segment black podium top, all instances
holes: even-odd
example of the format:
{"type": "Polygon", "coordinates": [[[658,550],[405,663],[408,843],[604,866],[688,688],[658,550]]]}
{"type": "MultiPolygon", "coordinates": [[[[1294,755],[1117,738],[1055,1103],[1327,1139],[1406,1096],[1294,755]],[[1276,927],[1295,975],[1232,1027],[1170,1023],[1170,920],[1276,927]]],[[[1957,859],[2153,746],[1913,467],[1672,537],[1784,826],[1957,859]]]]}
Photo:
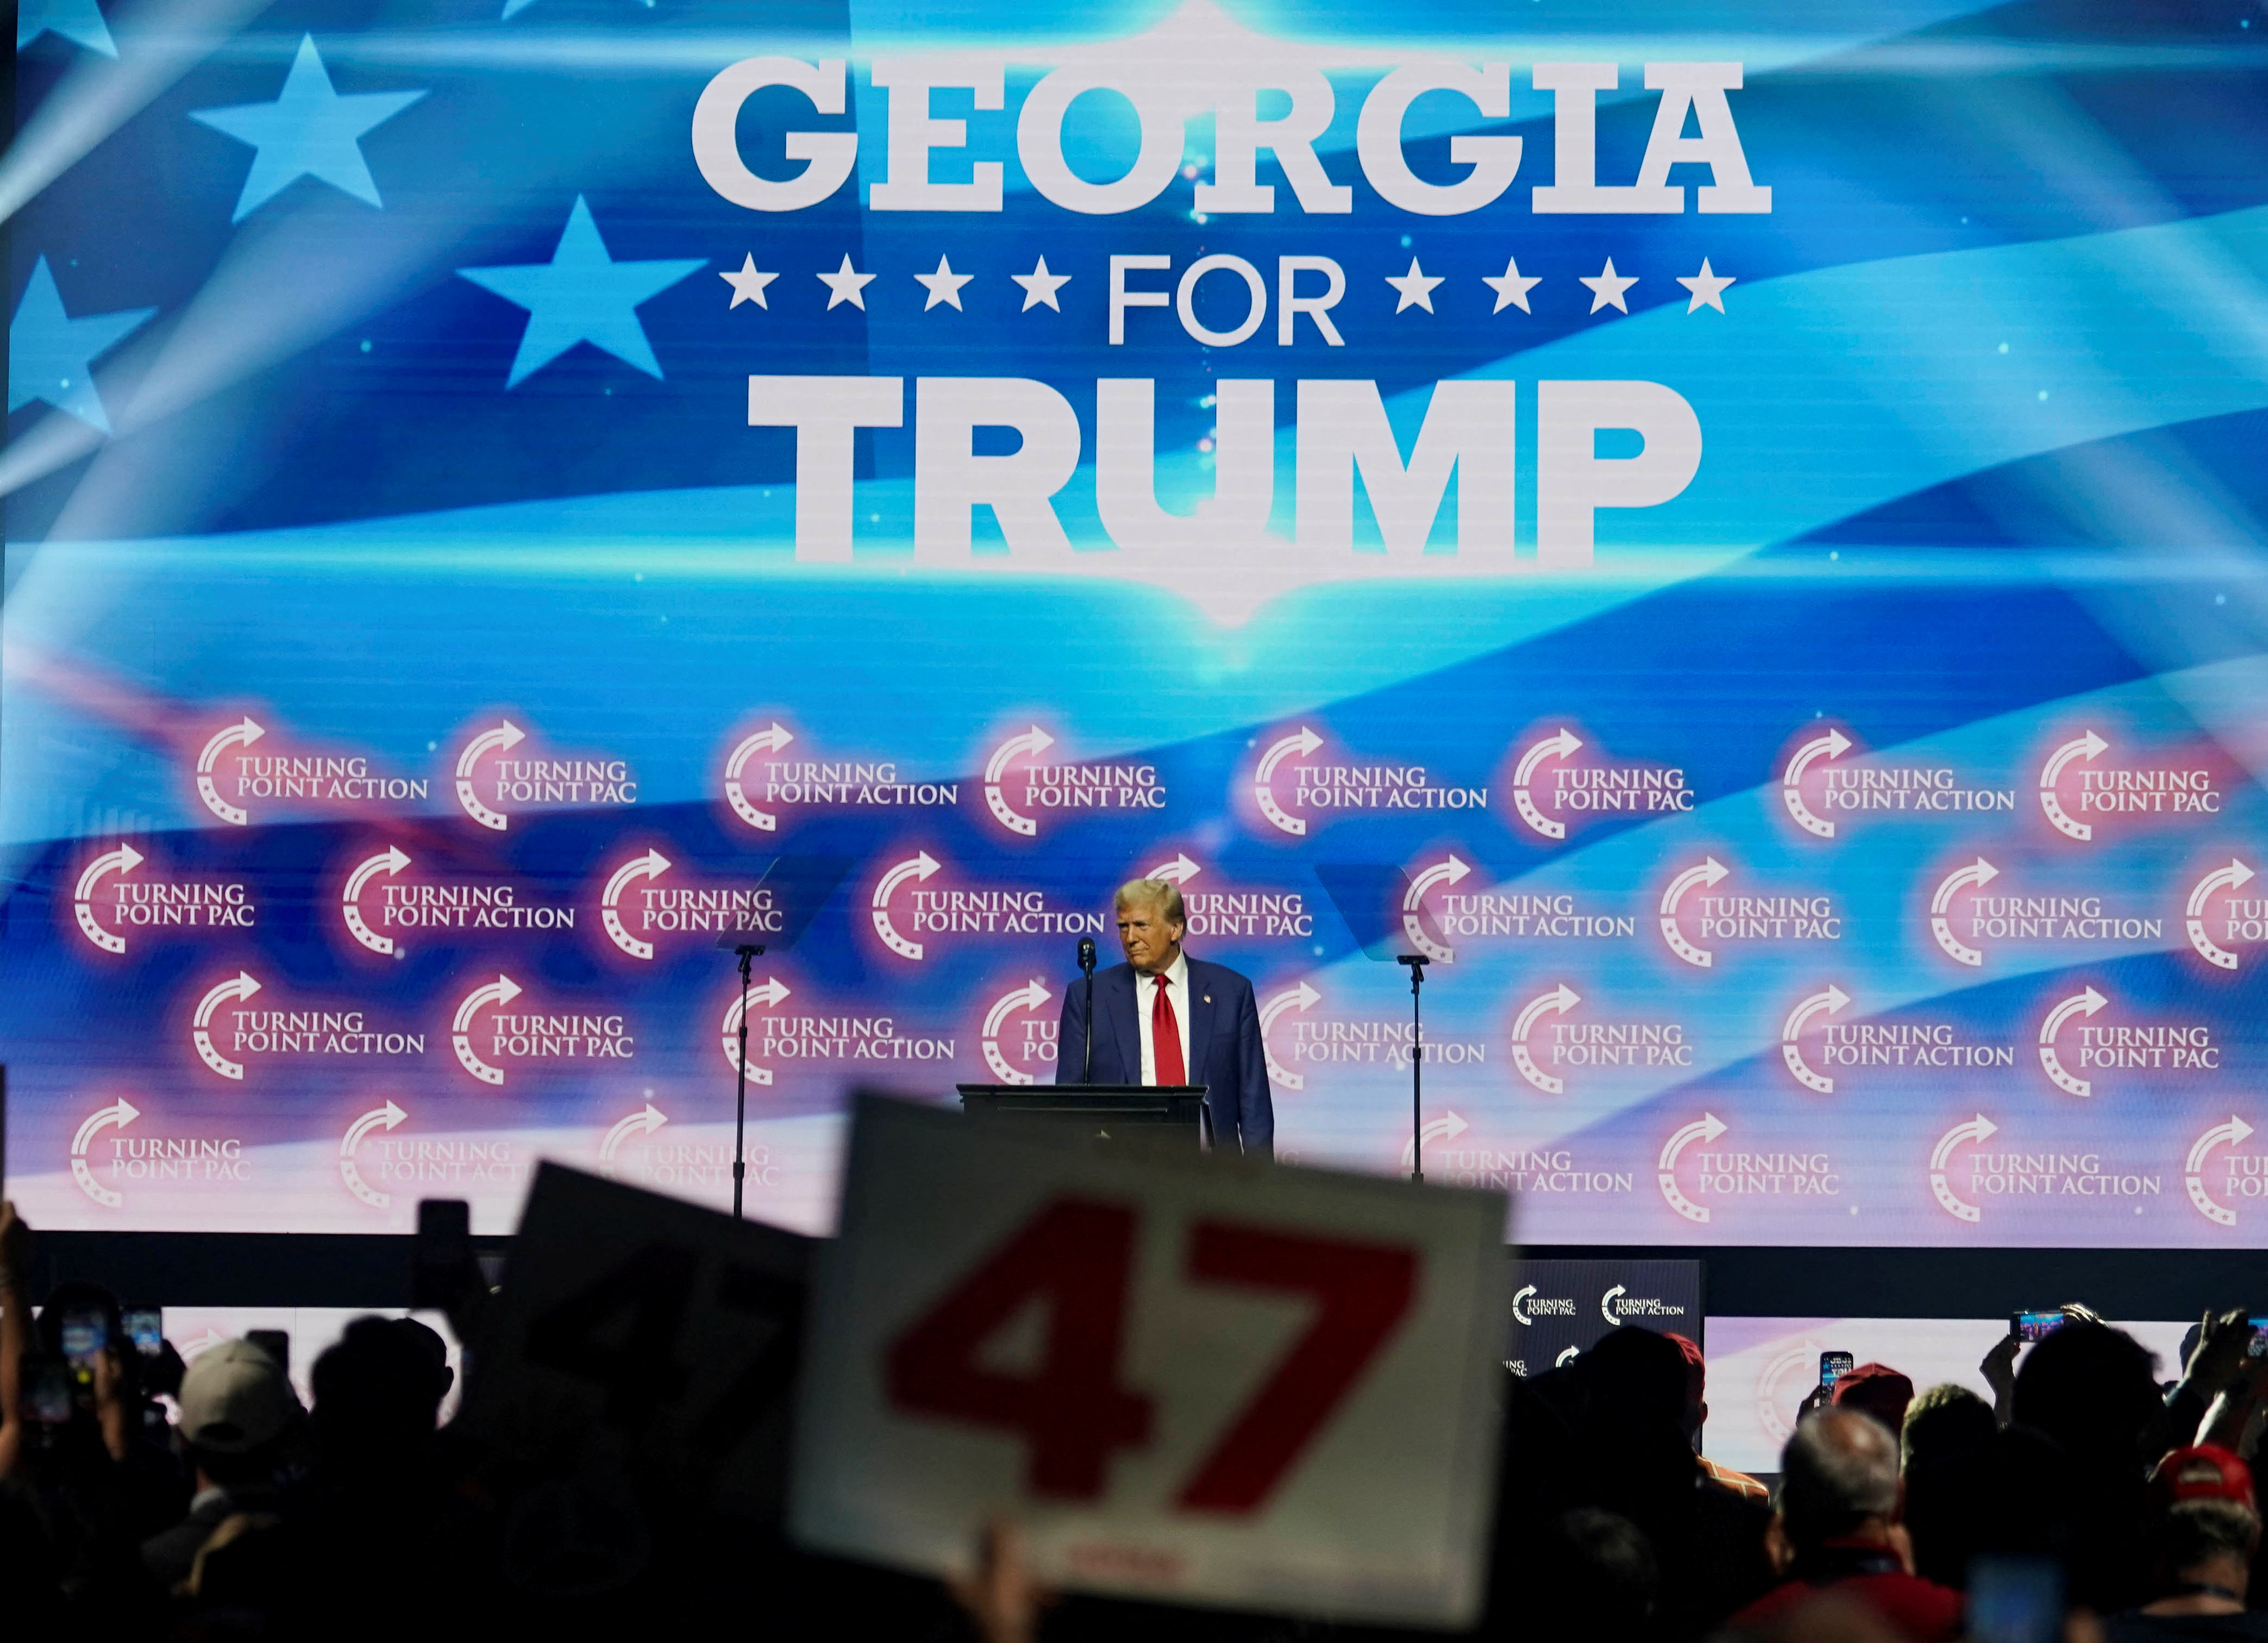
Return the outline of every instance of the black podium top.
{"type": "Polygon", "coordinates": [[[1204,1086],[1162,1087],[1106,1085],[963,1084],[957,1086],[964,1111],[1027,1122],[1092,1129],[1098,1134],[1108,1135],[1112,1128],[1139,1127],[1155,1135],[1160,1130],[1185,1129],[1195,1145],[1203,1124],[1204,1086]]]}

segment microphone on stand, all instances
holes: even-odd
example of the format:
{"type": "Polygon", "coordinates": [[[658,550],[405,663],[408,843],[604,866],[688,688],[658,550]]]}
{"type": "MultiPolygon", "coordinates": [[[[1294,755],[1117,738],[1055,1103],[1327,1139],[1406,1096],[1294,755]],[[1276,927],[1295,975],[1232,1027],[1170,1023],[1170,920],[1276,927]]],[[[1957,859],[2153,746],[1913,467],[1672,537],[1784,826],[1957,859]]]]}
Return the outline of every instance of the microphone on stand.
{"type": "Polygon", "coordinates": [[[1092,1055],[1094,1006],[1094,973],[1097,960],[1096,945],[1093,938],[1083,938],[1079,940],[1077,951],[1078,964],[1085,977],[1085,1008],[1083,1019],[1083,1055],[1081,1085],[1092,1083],[1092,1055]]]}

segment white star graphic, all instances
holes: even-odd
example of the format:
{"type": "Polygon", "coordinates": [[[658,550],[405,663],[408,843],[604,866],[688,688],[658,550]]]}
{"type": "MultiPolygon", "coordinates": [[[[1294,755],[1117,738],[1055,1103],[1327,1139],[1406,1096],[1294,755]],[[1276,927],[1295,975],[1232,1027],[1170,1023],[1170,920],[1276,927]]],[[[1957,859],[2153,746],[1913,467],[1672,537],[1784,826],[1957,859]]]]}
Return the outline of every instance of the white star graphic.
{"type": "Polygon", "coordinates": [[[815,276],[828,286],[830,294],[827,306],[828,310],[846,301],[864,310],[865,306],[863,293],[863,287],[877,276],[871,274],[860,274],[853,271],[850,257],[845,253],[838,270],[831,273],[821,272],[815,276]]]}
{"type": "Polygon", "coordinates": [[[1709,260],[1705,256],[1699,273],[1697,276],[1675,276],[1676,283],[1685,287],[1691,294],[1688,311],[1690,314],[1705,305],[1721,313],[1725,313],[1720,295],[1738,276],[1714,276],[1709,260]]]}
{"type": "Polygon", "coordinates": [[[1401,295],[1395,312],[1398,313],[1414,305],[1430,313],[1434,312],[1431,298],[1432,290],[1442,283],[1445,276],[1428,276],[1424,275],[1418,258],[1414,255],[1406,275],[1383,276],[1386,283],[1395,287],[1401,295]]]}
{"type": "Polygon", "coordinates": [[[1594,299],[1589,312],[1594,313],[1609,304],[1624,313],[1628,313],[1624,293],[1638,282],[1638,276],[1617,276],[1610,255],[1606,261],[1602,273],[1596,276],[1578,276],[1579,282],[1594,291],[1594,299]]]}
{"type": "Polygon", "coordinates": [[[1060,287],[1073,276],[1050,274],[1043,255],[1038,258],[1034,272],[1027,275],[1011,275],[1011,279],[1025,290],[1026,298],[1020,312],[1042,304],[1057,312],[1061,312],[1057,294],[1060,287]]]}
{"type": "Polygon", "coordinates": [[[1515,257],[1508,256],[1506,272],[1498,276],[1482,276],[1484,283],[1497,291],[1498,298],[1491,313],[1501,312],[1506,306],[1516,306],[1523,312],[1532,313],[1528,294],[1534,285],[1539,283],[1541,276],[1522,276],[1518,269],[1515,257]]]}
{"type": "Polygon", "coordinates": [[[924,313],[943,302],[960,311],[962,307],[960,296],[961,288],[972,279],[974,276],[956,275],[951,270],[948,256],[941,255],[937,270],[930,274],[917,273],[914,276],[929,292],[924,313]]]}
{"type": "Polygon", "coordinates": [[[721,271],[718,276],[731,285],[733,294],[728,306],[728,312],[747,300],[767,309],[769,306],[765,292],[766,287],[779,276],[777,273],[762,272],[755,269],[752,254],[746,254],[742,269],[737,271],[721,271]]]}

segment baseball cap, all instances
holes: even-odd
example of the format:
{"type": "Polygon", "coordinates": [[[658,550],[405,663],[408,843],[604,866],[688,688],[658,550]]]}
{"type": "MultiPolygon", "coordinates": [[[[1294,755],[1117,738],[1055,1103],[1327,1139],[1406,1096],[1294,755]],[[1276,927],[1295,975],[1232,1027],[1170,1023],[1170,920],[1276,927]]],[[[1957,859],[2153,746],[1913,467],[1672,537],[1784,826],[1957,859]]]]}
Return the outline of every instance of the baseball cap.
{"type": "Polygon", "coordinates": [[[1896,1433],[1902,1430],[1907,1410],[1916,1392],[1910,1376],[1876,1361],[1856,1367],[1836,1379],[1831,1400],[1836,1406],[1854,1408],[1877,1418],[1896,1433]]]}
{"type": "Polygon", "coordinates": [[[2250,1468],[2238,1455],[2217,1445],[2201,1445],[2173,1450],[2161,1459],[2150,1476],[2152,1499],[2161,1508],[2197,1500],[2225,1500],[2252,1509],[2255,1505],[2254,1485],[2250,1468]]]}
{"type": "Polygon", "coordinates": [[[179,1397],[181,1434],[189,1444],[222,1454],[244,1454],[282,1434],[300,1407],[284,1370],[265,1352],[247,1340],[233,1339],[219,1343],[195,1359],[185,1369],[179,1397]]]}

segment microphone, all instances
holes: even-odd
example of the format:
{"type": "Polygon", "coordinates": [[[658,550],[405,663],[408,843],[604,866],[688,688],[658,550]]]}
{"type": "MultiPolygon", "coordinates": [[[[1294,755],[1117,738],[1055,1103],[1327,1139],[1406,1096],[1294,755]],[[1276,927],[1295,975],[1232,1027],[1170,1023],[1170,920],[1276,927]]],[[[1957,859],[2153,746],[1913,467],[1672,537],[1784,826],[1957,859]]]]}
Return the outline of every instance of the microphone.
{"type": "Polygon", "coordinates": [[[1080,938],[1077,950],[1079,969],[1085,974],[1092,976],[1097,962],[1096,945],[1093,938],[1080,938]]]}

